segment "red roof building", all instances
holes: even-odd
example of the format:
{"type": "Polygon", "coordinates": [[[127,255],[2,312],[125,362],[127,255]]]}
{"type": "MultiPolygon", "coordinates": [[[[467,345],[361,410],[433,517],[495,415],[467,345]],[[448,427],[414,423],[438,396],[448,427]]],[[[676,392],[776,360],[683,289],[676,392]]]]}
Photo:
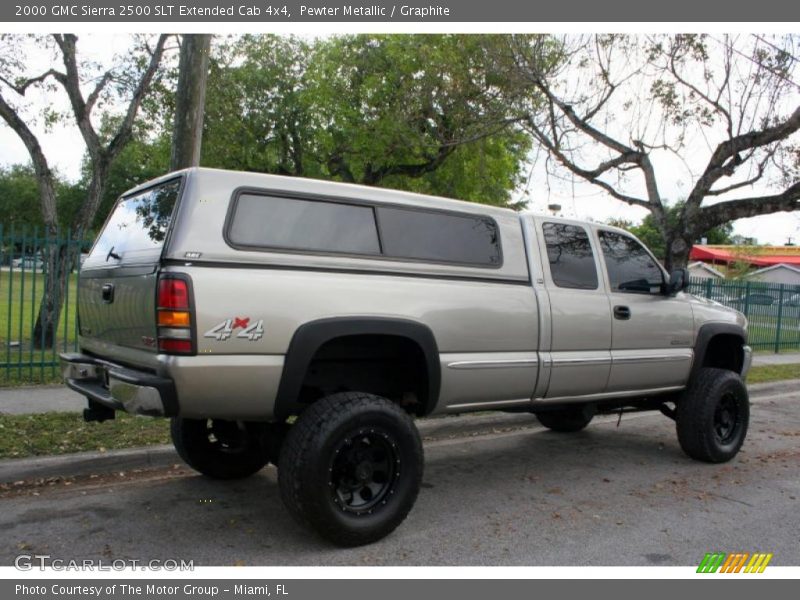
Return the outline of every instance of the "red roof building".
{"type": "Polygon", "coordinates": [[[781,264],[800,266],[800,247],[794,246],[744,246],[722,245],[694,245],[690,253],[690,260],[707,262],[714,264],[728,264],[736,262],[745,262],[758,267],[763,267],[781,264]]]}

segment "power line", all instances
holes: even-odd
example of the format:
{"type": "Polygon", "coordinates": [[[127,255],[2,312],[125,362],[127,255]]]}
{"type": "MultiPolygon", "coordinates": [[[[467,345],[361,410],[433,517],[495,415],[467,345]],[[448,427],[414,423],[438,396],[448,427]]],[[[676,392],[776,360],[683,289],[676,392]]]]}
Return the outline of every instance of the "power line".
{"type": "MultiPolygon", "coordinates": [[[[731,50],[743,58],[751,62],[755,65],[768,71],[780,79],[800,90],[800,84],[787,77],[779,72],[774,70],[765,64],[757,61],[739,50],[731,43],[729,46],[731,50]]],[[[713,36],[708,36],[721,45],[726,46],[726,44],[713,36]]]]}
{"type": "Polygon", "coordinates": [[[800,60],[792,54],[785,50],[779,47],[767,40],[756,34],[750,34],[755,38],[765,44],[766,44],[779,52],[785,53],[790,59],[796,62],[800,60]]]}

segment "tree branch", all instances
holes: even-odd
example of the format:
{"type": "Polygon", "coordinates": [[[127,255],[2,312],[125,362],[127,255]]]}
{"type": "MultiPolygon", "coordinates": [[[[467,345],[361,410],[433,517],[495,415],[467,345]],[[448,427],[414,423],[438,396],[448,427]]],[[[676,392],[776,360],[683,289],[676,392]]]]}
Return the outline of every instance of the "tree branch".
{"type": "Polygon", "coordinates": [[[781,140],[787,137],[800,129],[800,106],[798,106],[791,115],[781,122],[771,127],[735,136],[719,144],[712,155],[704,172],[698,179],[687,200],[687,205],[699,206],[704,197],[708,195],[714,183],[724,176],[731,176],[742,162],[738,153],[762,147],[781,140]]]}
{"type": "Polygon", "coordinates": [[[698,230],[704,231],[733,220],[777,212],[787,212],[800,209],[800,181],[795,183],[779,194],[738,199],[703,207],[699,211],[699,218],[697,222],[698,230]]]}
{"type": "Polygon", "coordinates": [[[442,145],[435,155],[427,157],[424,162],[407,164],[391,165],[385,165],[374,171],[371,165],[368,165],[365,173],[363,183],[370,185],[375,185],[385,178],[391,175],[398,175],[412,177],[419,177],[435,170],[453,153],[456,148],[454,145],[442,145]]]}
{"type": "Polygon", "coordinates": [[[20,95],[24,96],[28,88],[32,85],[42,82],[51,76],[61,81],[65,75],[53,69],[49,69],[48,71],[36,77],[25,80],[20,84],[16,84],[4,77],[0,75],[0,81],[4,83],[20,95]]]}
{"type": "Polygon", "coordinates": [[[766,154],[765,158],[758,163],[756,174],[746,180],[739,182],[714,190],[709,190],[706,194],[706,196],[719,196],[738,189],[752,185],[761,179],[764,175],[767,164],[775,154],[774,150],[766,154]]]}
{"type": "Polygon", "coordinates": [[[150,61],[135,90],[123,120],[116,134],[108,146],[108,153],[112,160],[130,139],[135,118],[139,108],[148,90],[157,70],[164,52],[164,47],[169,35],[161,34],[158,39],[156,46],[151,55],[150,61]]]}
{"type": "Polygon", "coordinates": [[[110,71],[106,71],[103,75],[93,91],[91,92],[86,101],[86,109],[90,114],[103,89],[108,83],[112,79],[112,75],[110,71]]]}
{"type": "MultiPolygon", "coordinates": [[[[724,108],[718,101],[716,101],[680,75],[676,66],[676,57],[678,50],[677,44],[669,53],[669,70],[673,77],[682,85],[691,90],[712,107],[719,113],[723,115],[727,124],[726,128],[729,137],[733,137],[733,121],[729,111],[724,108]]],[[[726,63],[725,85],[729,78],[729,73],[730,65],[726,63]]]]}
{"type": "Polygon", "coordinates": [[[87,146],[89,153],[93,160],[96,160],[101,153],[101,145],[99,137],[94,129],[90,119],[91,109],[87,104],[80,89],[80,77],[77,64],[76,53],[76,45],[77,37],[73,34],[53,34],[53,38],[60,49],[66,70],[66,74],[61,82],[68,96],[78,127],[87,146]]]}
{"type": "Polygon", "coordinates": [[[622,154],[615,158],[600,164],[595,169],[587,169],[581,167],[567,157],[556,142],[547,137],[531,116],[528,117],[528,127],[539,142],[546,147],[550,154],[556,158],[560,164],[576,175],[602,188],[615,198],[631,205],[639,206],[652,210],[654,206],[647,200],[620,193],[609,184],[599,179],[602,174],[614,168],[618,168],[624,164],[632,163],[638,165],[639,153],[632,151],[628,154],[622,154]]]}
{"type": "Polygon", "coordinates": [[[43,220],[48,229],[54,230],[57,225],[57,217],[55,197],[55,186],[52,172],[38,140],[35,135],[26,124],[0,94],[0,115],[19,137],[27,149],[32,161],[38,179],[40,200],[43,220]]]}

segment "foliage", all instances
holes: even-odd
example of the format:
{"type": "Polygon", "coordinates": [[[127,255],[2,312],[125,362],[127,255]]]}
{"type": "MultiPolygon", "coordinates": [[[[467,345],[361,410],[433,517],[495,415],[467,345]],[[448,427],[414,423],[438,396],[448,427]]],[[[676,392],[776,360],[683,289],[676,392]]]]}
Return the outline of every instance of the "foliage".
{"type": "Polygon", "coordinates": [[[793,211],[800,207],[800,173],[798,169],[798,132],[800,128],[800,107],[797,79],[800,62],[797,57],[798,35],[766,36],[754,35],[666,35],[644,36],[618,35],[566,36],[558,40],[564,60],[556,64],[540,60],[541,49],[526,37],[512,36],[498,54],[499,71],[521,89],[528,88],[544,97],[545,108],[529,115],[525,127],[546,152],[545,168],[556,177],[569,176],[594,184],[616,199],[648,210],[665,240],[665,261],[668,268],[685,265],[691,246],[703,233],[733,220],[781,211],[793,211]],[[659,185],[678,178],[688,190],[677,221],[671,219],[659,185]]]}
{"type": "MultiPolygon", "coordinates": [[[[133,36],[128,52],[111,58],[111,66],[107,68],[95,61],[84,59],[78,52],[78,37],[74,34],[57,34],[29,37],[4,34],[0,36],[0,51],[12,54],[0,60],[0,117],[17,135],[28,151],[36,178],[42,220],[47,236],[57,237],[63,216],[59,214],[57,181],[33,127],[38,118],[43,118],[46,126],[58,121],[68,121],[76,124],[85,145],[90,172],[85,194],[71,196],[72,201],[81,200],[71,207],[68,231],[72,238],[84,237],[94,221],[104,193],[109,169],[131,138],[138,112],[154,80],[158,80],[168,34],[159,35],[153,46],[148,36],[133,36]],[[70,110],[62,116],[52,111],[53,101],[38,111],[27,94],[31,89],[42,91],[51,99],[56,92],[64,92],[69,102],[70,110]],[[31,47],[39,51],[52,51],[50,67],[45,70],[24,56],[31,47]],[[113,122],[115,126],[108,136],[95,127],[100,114],[106,124],[113,122]]],[[[36,322],[34,339],[37,347],[53,348],[64,294],[66,290],[68,266],[74,261],[77,249],[64,244],[54,244],[45,249],[45,288],[36,322]]]]}
{"type": "Polygon", "coordinates": [[[378,185],[498,204],[506,204],[520,176],[520,169],[530,147],[530,138],[514,127],[508,104],[501,100],[485,48],[492,36],[344,36],[312,41],[268,35],[248,36],[219,45],[213,58],[207,93],[206,126],[202,165],[378,185]]]}
{"type": "MultiPolygon", "coordinates": [[[[0,223],[7,228],[14,226],[20,231],[25,228],[30,231],[43,228],[44,224],[40,206],[36,175],[33,168],[28,165],[17,164],[9,167],[0,167],[0,223]]],[[[85,187],[80,183],[70,183],[56,174],[55,185],[57,207],[64,224],[68,224],[80,205],[86,192],[85,187]]]]}
{"type": "MultiPolygon", "coordinates": [[[[99,231],[117,199],[126,191],[146,181],[162,175],[168,171],[170,156],[170,138],[168,133],[164,131],[155,136],[150,135],[143,123],[139,126],[134,128],[133,137],[109,168],[104,191],[97,213],[91,225],[91,230],[95,232],[99,231]]],[[[85,158],[82,169],[81,185],[87,186],[91,178],[91,165],[85,158]]]]}
{"type": "MultiPolygon", "coordinates": [[[[609,224],[623,228],[631,232],[647,246],[659,260],[664,260],[667,252],[667,242],[664,234],[657,224],[652,213],[645,216],[641,223],[637,225],[628,222],[610,220],[609,224]]],[[[732,243],[733,223],[726,223],[703,232],[699,232],[699,237],[693,241],[698,242],[705,237],[708,245],[723,245],[732,243]]],[[[681,217],[685,203],[682,201],[675,204],[669,205],[666,211],[667,227],[673,229],[679,227],[681,217]]]]}

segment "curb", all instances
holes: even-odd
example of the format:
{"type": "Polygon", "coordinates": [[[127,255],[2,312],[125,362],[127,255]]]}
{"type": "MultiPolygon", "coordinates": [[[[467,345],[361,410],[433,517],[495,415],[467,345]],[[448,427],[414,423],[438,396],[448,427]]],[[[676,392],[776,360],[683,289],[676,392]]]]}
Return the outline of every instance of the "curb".
{"type": "Polygon", "coordinates": [[[102,452],[83,452],[63,455],[18,459],[8,459],[0,460],[0,483],[9,483],[26,480],[46,479],[56,477],[72,477],[138,469],[147,469],[165,467],[182,462],[172,445],[159,445],[102,452]]]}
{"type": "MultiPolygon", "coordinates": [[[[100,452],[85,452],[55,456],[0,460],[0,484],[24,480],[82,476],[138,469],[151,469],[167,467],[183,463],[171,445],[158,445],[100,452]]],[[[469,437],[542,427],[533,414],[520,413],[488,412],[458,415],[446,415],[423,419],[416,422],[423,441],[469,437]]],[[[770,395],[786,391],[796,391],[800,385],[800,380],[785,380],[748,386],[751,393],[770,395]]]]}
{"type": "MultiPolygon", "coordinates": [[[[183,463],[172,445],[158,445],[100,452],[82,452],[64,455],[0,460],[0,483],[12,483],[17,481],[43,479],[58,477],[76,477],[139,469],[157,469],[183,463]]],[[[492,413],[458,416],[448,415],[418,421],[418,429],[424,441],[483,435],[539,426],[538,420],[531,414],[492,413]]]]}

